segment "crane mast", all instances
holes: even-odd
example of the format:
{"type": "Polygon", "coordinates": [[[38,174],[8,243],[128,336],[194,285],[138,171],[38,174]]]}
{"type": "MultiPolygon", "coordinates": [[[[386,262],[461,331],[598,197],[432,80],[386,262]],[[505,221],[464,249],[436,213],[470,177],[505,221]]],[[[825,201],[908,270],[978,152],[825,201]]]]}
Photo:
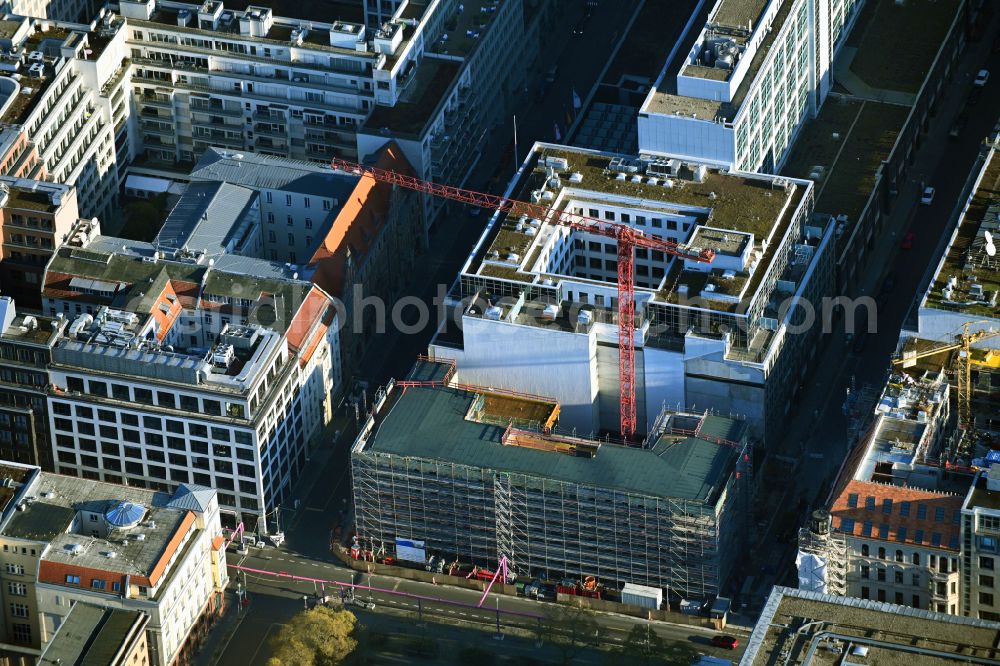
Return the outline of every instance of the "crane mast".
{"type": "Polygon", "coordinates": [[[571,213],[542,205],[432,182],[397,172],[364,165],[334,157],[331,167],[350,173],[371,177],[378,181],[472,206],[498,211],[511,216],[525,215],[546,222],[613,239],[617,242],[619,356],[620,432],[626,440],[636,433],[635,318],[634,250],[637,246],[660,251],[665,254],[699,262],[711,262],[715,256],[714,250],[693,248],[647,235],[627,225],[571,213]]]}

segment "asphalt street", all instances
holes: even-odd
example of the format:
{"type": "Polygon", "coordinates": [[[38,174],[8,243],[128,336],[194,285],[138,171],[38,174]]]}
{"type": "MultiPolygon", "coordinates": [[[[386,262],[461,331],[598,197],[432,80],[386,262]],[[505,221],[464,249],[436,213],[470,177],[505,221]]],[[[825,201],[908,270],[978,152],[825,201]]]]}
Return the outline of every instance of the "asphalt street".
{"type": "MultiPolygon", "coordinates": [[[[822,505],[826,498],[818,493],[834,479],[848,451],[848,420],[841,410],[849,386],[882,385],[904,321],[926,288],[931,264],[936,264],[942,250],[941,237],[949,237],[964,203],[963,190],[982,143],[996,123],[1000,101],[1000,83],[991,79],[974,106],[967,103],[976,71],[983,68],[1000,73],[1000,56],[990,50],[997,29],[996,20],[979,43],[970,43],[945,91],[938,109],[890,214],[880,246],[874,251],[858,290],[848,296],[877,296],[883,304],[877,308],[877,330],[860,353],[855,353],[840,329],[830,335],[814,376],[791,410],[786,435],[780,447],[781,454],[798,461],[789,484],[784,485],[779,506],[796,507],[801,499],[810,507],[801,514],[799,524],[804,524],[811,509],[822,505]],[[958,138],[949,138],[948,133],[963,108],[970,114],[967,122],[958,138]],[[932,206],[919,205],[922,182],[937,189],[932,206]],[[899,247],[907,232],[913,232],[915,240],[910,250],[899,247]],[[882,284],[890,273],[896,282],[891,292],[883,292],[882,284]]],[[[752,555],[755,568],[746,573],[758,576],[750,608],[758,607],[768,589],[775,583],[795,584],[794,556],[796,543],[776,539],[777,515],[760,533],[752,555]],[[759,562],[772,563],[762,571],[759,562]]],[[[762,488],[766,492],[775,492],[775,488],[762,488]]]]}

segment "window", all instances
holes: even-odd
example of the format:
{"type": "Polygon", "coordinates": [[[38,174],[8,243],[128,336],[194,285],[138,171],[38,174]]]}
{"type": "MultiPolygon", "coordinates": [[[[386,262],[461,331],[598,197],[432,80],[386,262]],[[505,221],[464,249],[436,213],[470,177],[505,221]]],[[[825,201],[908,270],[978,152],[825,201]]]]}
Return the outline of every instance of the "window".
{"type": "Polygon", "coordinates": [[[912,598],[912,607],[915,608],[919,609],[920,607],[920,599],[919,595],[913,595],[912,598]]]}
{"type": "Polygon", "coordinates": [[[76,377],[67,377],[67,390],[71,392],[75,392],[84,393],[83,379],[76,377]]]}
{"type": "Polygon", "coordinates": [[[123,385],[113,384],[112,387],[112,393],[114,398],[120,400],[130,401],[131,399],[129,390],[128,386],[123,385]]]}
{"type": "Polygon", "coordinates": [[[865,509],[873,511],[876,507],[876,498],[873,496],[867,496],[866,500],[865,509]]]}
{"type": "Polygon", "coordinates": [[[986,575],[980,575],[979,579],[979,583],[980,587],[984,587],[991,588],[994,586],[994,577],[986,575]]]}
{"type": "Polygon", "coordinates": [[[121,589],[121,584],[119,581],[116,581],[112,582],[112,590],[116,592],[120,591],[121,589]]]}
{"type": "Polygon", "coordinates": [[[870,588],[864,585],[861,589],[861,598],[864,599],[870,599],[870,588]]]}
{"type": "Polygon", "coordinates": [[[851,493],[848,497],[848,502],[847,504],[849,508],[856,508],[858,504],[858,493],[851,493]]]}
{"type": "Polygon", "coordinates": [[[927,506],[921,503],[917,505],[917,518],[921,520],[925,520],[927,515],[927,506]]]}
{"type": "Polygon", "coordinates": [[[6,570],[8,574],[23,575],[25,574],[25,567],[22,565],[7,563],[6,570]]]}
{"type": "Polygon", "coordinates": [[[883,582],[886,580],[886,569],[878,566],[877,570],[877,580],[883,582]]]}
{"type": "Polygon", "coordinates": [[[292,195],[288,194],[286,194],[286,206],[292,206],[292,195]]]}
{"type": "Polygon", "coordinates": [[[945,514],[943,507],[937,507],[935,509],[934,522],[943,522],[945,514]]]}
{"type": "Polygon", "coordinates": [[[295,239],[294,234],[290,233],[288,234],[287,235],[287,244],[290,245],[294,245],[295,241],[295,239]]]}
{"type": "Polygon", "coordinates": [[[304,197],[304,207],[308,209],[311,205],[311,202],[309,197],[304,197]]]}
{"type": "Polygon", "coordinates": [[[870,550],[869,545],[867,544],[862,544],[861,549],[861,554],[866,557],[869,556],[870,550]]]}
{"type": "Polygon", "coordinates": [[[903,501],[900,505],[900,515],[904,517],[908,517],[910,513],[910,501],[903,501]]]}
{"type": "Polygon", "coordinates": [[[267,203],[271,203],[273,202],[272,197],[272,192],[268,191],[269,192],[265,192],[265,198],[267,203]]]}
{"type": "Polygon", "coordinates": [[[911,585],[917,587],[921,587],[921,578],[919,573],[913,573],[911,576],[911,585]]]}
{"type": "Polygon", "coordinates": [[[892,504],[893,502],[891,498],[887,498],[883,500],[883,504],[882,509],[884,514],[891,514],[892,510],[892,504]]]}
{"type": "Polygon", "coordinates": [[[896,534],[896,540],[900,542],[905,542],[907,535],[907,528],[903,526],[899,526],[901,527],[897,527],[896,534]]]}
{"type": "Polygon", "coordinates": [[[979,568],[989,570],[994,570],[994,558],[990,557],[980,556],[979,561],[979,568]]]}
{"type": "Polygon", "coordinates": [[[901,605],[904,603],[903,598],[903,593],[899,592],[895,592],[895,602],[897,605],[901,605]]]}
{"type": "Polygon", "coordinates": [[[979,603],[986,606],[993,606],[994,602],[994,597],[993,593],[981,592],[979,594],[979,603]]]}
{"type": "Polygon", "coordinates": [[[877,592],[877,600],[881,602],[885,602],[886,600],[886,593],[884,589],[878,589],[877,592]]]}
{"type": "Polygon", "coordinates": [[[861,565],[861,576],[864,580],[870,578],[870,565],[861,565]]]}
{"type": "Polygon", "coordinates": [[[66,577],[66,583],[73,585],[79,585],[80,581],[80,577],[77,575],[68,574],[66,577]]]}
{"type": "Polygon", "coordinates": [[[902,570],[896,570],[894,573],[894,582],[897,584],[903,584],[904,580],[904,576],[902,570]]]}
{"type": "Polygon", "coordinates": [[[916,529],[914,537],[914,541],[919,544],[923,543],[924,533],[922,529],[916,529]]]}
{"type": "Polygon", "coordinates": [[[311,218],[305,218],[305,225],[306,229],[312,229],[313,227],[313,223],[311,218]]]}
{"type": "Polygon", "coordinates": [[[855,525],[855,520],[848,518],[841,518],[840,531],[844,532],[848,534],[853,534],[855,525]]]}
{"type": "Polygon", "coordinates": [[[13,630],[13,634],[15,642],[22,643],[31,643],[31,627],[29,624],[15,623],[12,626],[13,630]]]}
{"type": "Polygon", "coordinates": [[[897,549],[895,552],[895,561],[898,562],[903,562],[904,560],[903,553],[901,550],[897,549]]]}
{"type": "Polygon", "coordinates": [[[920,557],[919,553],[915,552],[911,554],[911,563],[915,565],[920,565],[920,557]]]}
{"type": "Polygon", "coordinates": [[[91,585],[93,589],[102,590],[106,590],[106,581],[99,579],[92,579],[91,585]]]}
{"type": "Polygon", "coordinates": [[[10,606],[12,616],[22,618],[27,618],[29,615],[28,611],[28,607],[26,604],[16,603],[11,603],[10,606]]]}
{"type": "Polygon", "coordinates": [[[27,587],[25,583],[8,582],[7,586],[8,594],[12,596],[27,596],[27,587]]]}
{"type": "Polygon", "coordinates": [[[883,560],[886,559],[886,550],[883,546],[878,549],[878,558],[883,560]]]}

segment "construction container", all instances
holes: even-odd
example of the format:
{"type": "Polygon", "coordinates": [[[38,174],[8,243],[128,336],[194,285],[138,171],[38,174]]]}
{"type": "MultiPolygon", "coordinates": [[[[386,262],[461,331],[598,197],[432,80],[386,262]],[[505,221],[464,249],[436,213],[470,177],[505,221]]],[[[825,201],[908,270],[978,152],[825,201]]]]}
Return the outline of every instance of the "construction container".
{"type": "Polygon", "coordinates": [[[629,583],[626,583],[622,591],[622,603],[655,610],[660,608],[663,598],[663,589],[629,583]]]}

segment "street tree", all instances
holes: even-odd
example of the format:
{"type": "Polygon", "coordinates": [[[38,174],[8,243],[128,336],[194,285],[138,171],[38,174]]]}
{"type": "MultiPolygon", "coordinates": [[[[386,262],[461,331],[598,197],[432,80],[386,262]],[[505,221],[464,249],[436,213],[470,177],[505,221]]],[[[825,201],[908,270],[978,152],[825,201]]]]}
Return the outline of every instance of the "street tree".
{"type": "Polygon", "coordinates": [[[664,640],[652,629],[651,624],[635,624],[628,634],[622,647],[616,652],[630,661],[645,666],[661,665],[666,662],[664,640]]]}
{"type": "Polygon", "coordinates": [[[345,610],[332,610],[322,605],[299,613],[288,623],[284,625],[272,641],[273,656],[267,661],[267,666],[336,666],[355,650],[357,643],[355,634],[357,619],[353,613],[345,610]]]}
{"type": "Polygon", "coordinates": [[[587,609],[568,606],[556,606],[543,619],[541,623],[542,638],[559,650],[564,665],[572,663],[575,658],[583,649],[597,645],[599,627],[593,612],[587,609]]]}

